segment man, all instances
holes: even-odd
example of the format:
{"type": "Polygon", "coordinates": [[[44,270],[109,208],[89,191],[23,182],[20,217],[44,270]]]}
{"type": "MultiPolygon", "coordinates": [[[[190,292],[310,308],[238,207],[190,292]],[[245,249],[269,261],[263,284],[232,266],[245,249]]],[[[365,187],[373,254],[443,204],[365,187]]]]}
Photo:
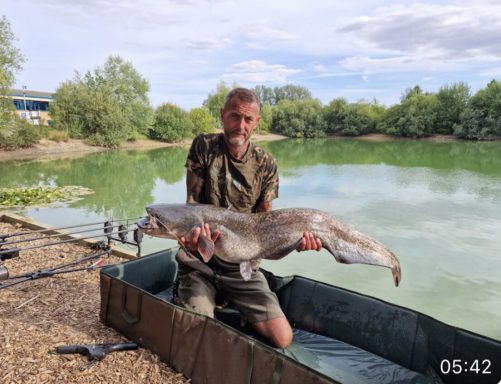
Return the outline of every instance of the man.
{"type": "MultiPolygon", "coordinates": [[[[194,139],[186,162],[187,172],[187,203],[203,203],[224,207],[241,212],[258,212],[271,211],[273,198],[278,197],[278,174],[275,158],[250,142],[251,134],[260,121],[258,97],[251,91],[243,88],[236,88],[230,92],[220,113],[223,126],[223,134],[201,135],[194,139]]],[[[253,264],[251,280],[245,281],[241,278],[239,265],[225,262],[214,256],[206,265],[196,252],[198,239],[201,234],[217,241],[220,232],[211,233],[208,224],[195,228],[181,241],[190,254],[181,249],[177,256],[179,267],[178,279],[179,283],[178,291],[179,299],[188,308],[212,317],[216,304],[216,293],[221,293],[231,300],[248,319],[257,332],[269,339],[276,347],[285,348],[292,342],[292,330],[280,307],[277,297],[269,288],[264,275],[258,270],[259,262],[253,264]]],[[[321,250],[321,241],[306,231],[298,250],[321,250]]]]}

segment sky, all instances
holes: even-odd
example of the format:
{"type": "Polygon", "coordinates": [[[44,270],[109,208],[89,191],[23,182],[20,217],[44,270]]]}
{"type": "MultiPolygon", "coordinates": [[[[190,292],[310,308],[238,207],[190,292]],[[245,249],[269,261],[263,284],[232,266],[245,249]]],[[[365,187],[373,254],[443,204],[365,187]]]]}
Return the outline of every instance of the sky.
{"type": "Polygon", "coordinates": [[[262,85],[273,87],[293,84],[307,87],[324,105],[341,96],[351,102],[376,100],[388,106],[397,103],[407,88],[419,85],[424,91],[435,92],[445,85],[463,81],[469,85],[473,93],[482,88],[492,79],[501,79],[501,2],[485,0],[402,1],[268,0],[238,1],[220,0],[79,0],[0,0],[0,15],[5,15],[16,38],[15,45],[27,59],[17,74],[15,88],[53,92],[65,81],[73,79],[75,71],[82,73],[103,65],[110,55],[118,55],[130,63],[150,84],[149,96],[153,107],[168,101],[186,109],[200,106],[221,80],[230,85],[234,83],[247,87],[262,85]]]}

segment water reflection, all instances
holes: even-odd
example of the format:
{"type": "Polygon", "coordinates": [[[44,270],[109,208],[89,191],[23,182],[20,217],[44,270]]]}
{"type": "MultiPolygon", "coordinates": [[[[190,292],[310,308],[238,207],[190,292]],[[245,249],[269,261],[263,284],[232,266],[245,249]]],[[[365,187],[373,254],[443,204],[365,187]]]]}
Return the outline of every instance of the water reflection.
{"type": "Polygon", "coordinates": [[[465,170],[486,175],[501,176],[501,146],[499,142],[480,143],[476,142],[435,142],[404,140],[397,140],[377,142],[358,140],[332,139],[315,139],[313,140],[288,140],[265,143],[261,145],[276,155],[281,171],[319,164],[386,164],[401,167],[423,167],[432,169],[453,170],[465,170]]]}
{"type": "Polygon", "coordinates": [[[153,192],[158,179],[170,184],[181,181],[184,176],[184,162],[187,152],[184,148],[165,148],[160,150],[142,151],[128,151],[102,152],[75,159],[65,159],[49,161],[21,161],[0,163],[0,177],[3,186],[16,186],[46,184],[61,186],[68,185],[79,185],[93,189],[95,193],[71,205],[75,208],[83,208],[87,211],[107,217],[134,217],[144,214],[144,206],[154,201],[153,192]]]}

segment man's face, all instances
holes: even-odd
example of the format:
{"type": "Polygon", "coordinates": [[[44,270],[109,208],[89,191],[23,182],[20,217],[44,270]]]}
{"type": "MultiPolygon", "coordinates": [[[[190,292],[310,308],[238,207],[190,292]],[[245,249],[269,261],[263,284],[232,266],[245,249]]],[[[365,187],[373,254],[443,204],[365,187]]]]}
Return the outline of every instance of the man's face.
{"type": "Polygon", "coordinates": [[[238,100],[232,100],[227,107],[221,109],[221,120],[223,125],[223,129],[226,140],[230,145],[237,147],[245,145],[249,140],[254,129],[258,124],[260,120],[259,111],[259,106],[255,103],[242,102],[238,100]]]}

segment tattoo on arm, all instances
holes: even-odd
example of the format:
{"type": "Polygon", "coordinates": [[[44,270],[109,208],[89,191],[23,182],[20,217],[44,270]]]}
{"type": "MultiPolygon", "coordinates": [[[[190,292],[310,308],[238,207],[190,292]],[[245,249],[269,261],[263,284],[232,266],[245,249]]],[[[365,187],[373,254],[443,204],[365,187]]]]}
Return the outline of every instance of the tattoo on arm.
{"type": "Polygon", "coordinates": [[[193,203],[200,202],[202,190],[204,182],[204,179],[200,177],[193,172],[188,170],[186,179],[187,195],[187,203],[193,203]]]}

